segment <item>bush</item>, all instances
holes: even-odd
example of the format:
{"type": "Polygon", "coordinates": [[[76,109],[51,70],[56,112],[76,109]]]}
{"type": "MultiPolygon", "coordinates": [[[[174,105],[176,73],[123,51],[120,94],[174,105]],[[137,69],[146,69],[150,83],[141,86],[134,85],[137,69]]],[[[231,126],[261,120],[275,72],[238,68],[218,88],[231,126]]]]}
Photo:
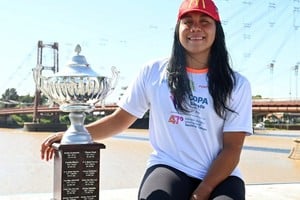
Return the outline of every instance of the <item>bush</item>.
{"type": "Polygon", "coordinates": [[[22,115],[11,115],[11,117],[12,121],[13,121],[19,125],[22,126],[23,126],[25,121],[26,122],[32,121],[32,115],[28,115],[24,114],[22,115]]]}

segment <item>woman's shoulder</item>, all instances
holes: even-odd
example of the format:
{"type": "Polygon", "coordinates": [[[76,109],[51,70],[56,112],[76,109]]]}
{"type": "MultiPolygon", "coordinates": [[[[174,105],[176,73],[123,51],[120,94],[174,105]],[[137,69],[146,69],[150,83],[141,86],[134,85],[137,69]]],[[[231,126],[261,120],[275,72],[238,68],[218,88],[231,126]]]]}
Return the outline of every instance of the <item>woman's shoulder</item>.
{"type": "Polygon", "coordinates": [[[234,73],[235,79],[235,84],[236,88],[239,88],[244,86],[249,87],[250,87],[250,83],[247,77],[244,75],[240,73],[235,71],[234,73]]]}
{"type": "Polygon", "coordinates": [[[151,60],[144,64],[144,68],[143,66],[142,71],[150,73],[157,72],[161,72],[165,71],[167,66],[169,62],[169,59],[167,58],[160,58],[162,59],[151,60]]]}
{"type": "Polygon", "coordinates": [[[234,73],[235,79],[237,83],[242,82],[249,82],[248,78],[244,75],[239,72],[235,71],[234,73]]]}
{"type": "Polygon", "coordinates": [[[159,59],[151,60],[146,63],[145,66],[146,67],[155,68],[159,68],[167,66],[168,61],[169,63],[169,58],[161,58],[159,59]]]}

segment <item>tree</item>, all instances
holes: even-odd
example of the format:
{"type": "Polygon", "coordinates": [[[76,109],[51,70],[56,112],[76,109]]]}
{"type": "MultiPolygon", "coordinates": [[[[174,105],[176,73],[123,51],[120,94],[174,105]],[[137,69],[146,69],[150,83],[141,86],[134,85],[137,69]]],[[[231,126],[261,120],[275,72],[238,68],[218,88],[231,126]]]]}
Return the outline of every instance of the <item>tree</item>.
{"type": "Polygon", "coordinates": [[[19,94],[18,96],[17,92],[15,88],[9,88],[8,90],[7,88],[4,94],[2,94],[2,96],[1,100],[5,102],[8,102],[3,106],[6,108],[11,107],[15,107],[16,105],[16,103],[19,99],[19,94]],[[16,102],[13,102],[14,101],[16,102]]]}
{"type": "Polygon", "coordinates": [[[2,94],[2,100],[8,101],[11,100],[18,101],[19,97],[15,88],[9,88],[8,90],[7,88],[4,94],[2,94]]]}
{"type": "Polygon", "coordinates": [[[27,95],[19,96],[20,107],[21,106],[28,106],[33,105],[34,99],[34,97],[29,95],[28,93],[27,95]]]}
{"type": "Polygon", "coordinates": [[[251,99],[262,99],[262,96],[260,95],[256,95],[251,97],[253,98],[251,99]]]}

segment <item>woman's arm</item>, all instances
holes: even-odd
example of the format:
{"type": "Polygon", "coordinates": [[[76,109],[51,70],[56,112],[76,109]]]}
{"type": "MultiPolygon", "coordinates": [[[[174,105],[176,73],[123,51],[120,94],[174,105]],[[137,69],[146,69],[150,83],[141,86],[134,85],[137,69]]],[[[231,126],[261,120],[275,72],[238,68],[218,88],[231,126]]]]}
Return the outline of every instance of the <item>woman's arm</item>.
{"type": "Polygon", "coordinates": [[[194,192],[198,199],[204,200],[209,198],[210,195],[216,186],[230,175],[239,162],[242,149],[246,133],[242,132],[225,132],[223,138],[223,149],[217,157],[213,162],[206,176],[201,183],[194,192]]]}
{"type": "MultiPolygon", "coordinates": [[[[90,124],[86,125],[86,127],[88,131],[91,135],[94,140],[98,140],[106,138],[114,135],[118,133],[120,133],[128,128],[137,118],[124,110],[120,108],[118,108],[115,112],[110,115],[104,117],[90,124]]],[[[41,159],[45,159],[47,161],[53,158],[54,153],[54,149],[52,148],[52,144],[56,142],[58,142],[62,139],[64,132],[59,132],[49,136],[45,139],[41,145],[41,159]]]]}
{"type": "Polygon", "coordinates": [[[120,108],[118,108],[115,112],[110,115],[109,115],[89,124],[85,126],[91,135],[94,140],[100,140],[114,135],[122,132],[135,122],[137,118],[126,111],[120,108]]]}

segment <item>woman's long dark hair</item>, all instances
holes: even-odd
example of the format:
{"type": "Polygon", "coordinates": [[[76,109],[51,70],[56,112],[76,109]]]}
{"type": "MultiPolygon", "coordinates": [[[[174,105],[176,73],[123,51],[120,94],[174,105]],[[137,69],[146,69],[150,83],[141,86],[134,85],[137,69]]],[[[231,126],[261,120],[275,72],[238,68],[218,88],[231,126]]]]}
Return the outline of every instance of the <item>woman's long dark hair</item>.
{"type": "MultiPolygon", "coordinates": [[[[225,35],[222,26],[220,22],[216,22],[216,34],[214,42],[211,49],[208,61],[208,86],[209,92],[213,99],[214,107],[215,111],[220,117],[224,118],[225,112],[227,110],[234,112],[234,111],[227,107],[226,103],[232,92],[235,82],[235,78],[234,73],[229,63],[229,58],[225,42],[225,35]]],[[[179,111],[186,113],[190,111],[189,97],[192,93],[192,92],[188,76],[186,70],[187,63],[186,62],[186,52],[184,48],[181,44],[179,40],[179,21],[178,21],[175,28],[173,45],[172,52],[168,68],[168,84],[173,97],[175,108],[179,111]]]]}

